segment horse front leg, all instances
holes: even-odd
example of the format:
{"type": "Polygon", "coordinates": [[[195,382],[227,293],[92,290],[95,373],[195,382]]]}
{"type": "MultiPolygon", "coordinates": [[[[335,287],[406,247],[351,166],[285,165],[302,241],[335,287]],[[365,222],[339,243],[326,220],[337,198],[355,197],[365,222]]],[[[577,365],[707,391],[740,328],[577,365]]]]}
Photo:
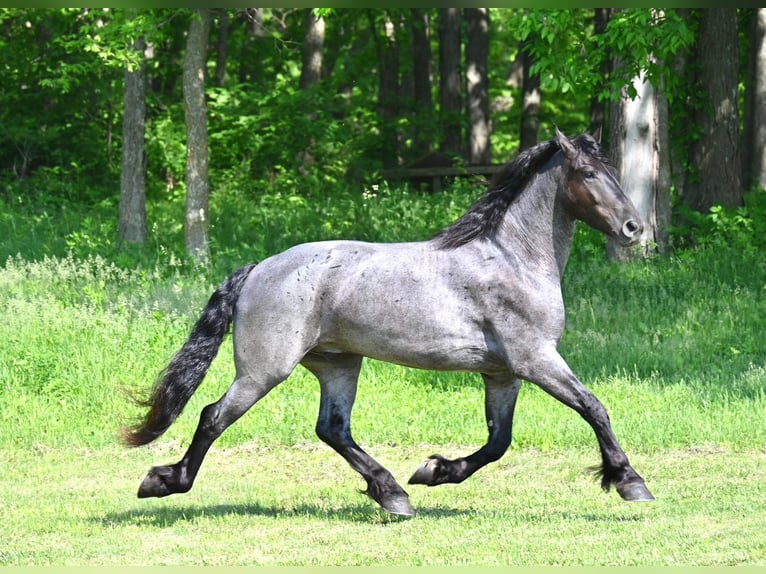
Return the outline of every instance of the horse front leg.
{"type": "Polygon", "coordinates": [[[438,455],[432,455],[418,468],[409,480],[409,484],[423,484],[431,486],[447,483],[460,483],[484,466],[499,459],[511,445],[513,416],[521,382],[508,374],[501,375],[483,375],[485,386],[485,412],[489,435],[487,443],[474,453],[466,457],[450,460],[438,455]]]}
{"type": "Polygon", "coordinates": [[[554,349],[546,354],[543,354],[526,366],[523,378],[536,384],[552,396],[579,413],[592,427],[597,437],[602,457],[602,465],[599,471],[602,477],[601,486],[607,492],[613,484],[624,501],[650,501],[655,499],[646,486],[644,480],[631,466],[627,456],[620,446],[612,429],[608,415],[603,405],[583,384],[570,369],[562,357],[554,349]]]}

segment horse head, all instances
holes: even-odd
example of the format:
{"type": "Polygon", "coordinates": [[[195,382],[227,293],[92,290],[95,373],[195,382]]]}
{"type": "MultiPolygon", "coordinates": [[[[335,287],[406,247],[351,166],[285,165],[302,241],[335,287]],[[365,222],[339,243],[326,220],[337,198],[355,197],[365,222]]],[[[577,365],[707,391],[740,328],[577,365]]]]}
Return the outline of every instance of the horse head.
{"type": "Polygon", "coordinates": [[[626,245],[636,244],[641,238],[644,226],[640,216],[632,202],[625,194],[598,142],[600,129],[595,138],[584,133],[573,141],[569,139],[556,128],[556,138],[564,157],[564,180],[562,200],[564,207],[571,215],[626,245]]]}

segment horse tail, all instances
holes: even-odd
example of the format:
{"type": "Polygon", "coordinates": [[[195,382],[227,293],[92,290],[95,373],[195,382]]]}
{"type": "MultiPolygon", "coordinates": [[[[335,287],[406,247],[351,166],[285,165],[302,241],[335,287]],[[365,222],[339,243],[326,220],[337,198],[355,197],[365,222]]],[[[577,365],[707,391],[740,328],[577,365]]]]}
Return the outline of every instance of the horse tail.
{"type": "Polygon", "coordinates": [[[191,397],[200,385],[216,355],[233,318],[235,304],[239,297],[243,284],[255,265],[247,265],[237,270],[222,283],[212,295],[198,320],[192,329],[189,338],[158,377],[147,400],[137,400],[137,403],[150,408],[144,418],[135,425],[122,429],[122,440],[126,446],[139,446],[149,443],[165,432],[180,414],[191,397]]]}

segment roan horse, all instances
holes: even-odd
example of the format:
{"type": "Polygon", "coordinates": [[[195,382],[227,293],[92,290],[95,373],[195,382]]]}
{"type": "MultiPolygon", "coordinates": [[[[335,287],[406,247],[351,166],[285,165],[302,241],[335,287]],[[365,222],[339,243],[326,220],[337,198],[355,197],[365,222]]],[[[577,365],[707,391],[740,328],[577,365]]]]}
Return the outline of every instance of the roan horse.
{"type": "Polygon", "coordinates": [[[407,494],[390,473],[357,445],[351,435],[350,420],[363,356],[420,369],[480,372],[486,385],[485,412],[489,435],[487,443],[473,454],[452,461],[434,454],[417,469],[408,483],[432,485],[461,482],[487,464],[500,458],[510,446],[513,414],[521,380],[531,381],[582,416],[594,429],[602,455],[601,486],[607,492],[612,484],[625,501],[654,499],[620,447],[601,403],[578,379],[556,349],[566,321],[560,284],[578,219],[628,245],[636,242],[643,231],[640,217],[618,183],[595,137],[584,134],[571,141],[556,129],[556,137],[523,152],[494,177],[489,189],[461,218],[425,242],[382,244],[348,241],[329,241],[301,244],[260,263],[239,268],[215,290],[184,346],[177,352],[153,387],[145,419],[124,431],[123,441],[132,447],[149,443],[168,429],[202,381],[232,321],[236,379],[220,400],[202,409],[199,424],[187,452],[177,464],[152,468],[139,486],[138,497],[158,497],[189,491],[210,446],[225,430],[301,364],[317,377],[322,388],[316,432],[367,481],[366,493],[390,514],[414,515],[407,494]]]}

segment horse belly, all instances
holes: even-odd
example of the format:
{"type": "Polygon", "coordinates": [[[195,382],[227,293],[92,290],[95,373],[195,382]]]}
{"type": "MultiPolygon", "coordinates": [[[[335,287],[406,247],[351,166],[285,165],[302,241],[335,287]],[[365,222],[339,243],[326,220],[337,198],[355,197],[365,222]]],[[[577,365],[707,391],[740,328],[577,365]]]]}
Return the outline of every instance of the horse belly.
{"type": "Polygon", "coordinates": [[[362,287],[364,295],[335,308],[324,317],[318,349],[334,348],[384,361],[421,369],[459,371],[492,371],[502,368],[502,362],[496,354],[470,304],[443,293],[440,297],[426,296],[411,288],[406,292],[384,283],[362,287]]]}

